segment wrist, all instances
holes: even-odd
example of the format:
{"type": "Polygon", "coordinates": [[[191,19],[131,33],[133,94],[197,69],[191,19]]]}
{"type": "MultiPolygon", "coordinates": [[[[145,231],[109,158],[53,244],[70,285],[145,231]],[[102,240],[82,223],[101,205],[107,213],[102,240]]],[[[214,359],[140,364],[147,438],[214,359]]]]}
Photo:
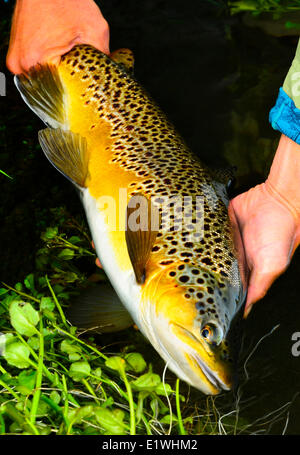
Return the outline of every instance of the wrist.
{"type": "Polygon", "coordinates": [[[282,134],[277,149],[270,171],[269,175],[266,181],[266,186],[269,191],[286,206],[287,206],[296,218],[300,221],[300,145],[282,134]]]}

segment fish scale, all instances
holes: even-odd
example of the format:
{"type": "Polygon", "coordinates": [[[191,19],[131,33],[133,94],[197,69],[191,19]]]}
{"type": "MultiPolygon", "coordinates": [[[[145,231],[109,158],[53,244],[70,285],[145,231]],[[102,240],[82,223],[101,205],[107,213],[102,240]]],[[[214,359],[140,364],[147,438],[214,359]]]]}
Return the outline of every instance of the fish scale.
{"type": "MultiPolygon", "coordinates": [[[[87,162],[87,171],[83,172],[81,194],[97,252],[113,286],[139,327],[170,366],[180,377],[207,393],[216,393],[229,382],[226,360],[230,364],[226,339],[231,321],[244,302],[246,287],[240,272],[241,266],[234,243],[234,230],[227,211],[228,200],[224,183],[202,164],[190,150],[165,115],[131,74],[133,55],[125,49],[112,54],[111,58],[88,45],[78,45],[63,57],[57,69],[49,68],[56,86],[54,114],[47,109],[48,126],[63,128],[54,145],[51,134],[42,144],[43,149],[50,147],[50,161],[54,148],[64,149],[59,141],[71,141],[70,151],[74,150],[75,161],[82,163],[87,162]],[[126,205],[137,194],[145,196],[160,213],[160,225],[144,266],[144,282],[135,282],[132,260],[124,234],[126,213],[121,210],[120,189],[126,190],[126,205]],[[105,220],[99,205],[103,196],[113,198],[118,208],[115,220],[105,220]],[[173,338],[183,351],[179,362],[169,341],[173,338]],[[209,331],[211,339],[204,339],[209,331]],[[184,363],[184,372],[179,363],[184,363]],[[85,157],[77,158],[81,152],[85,157]]],[[[17,80],[17,85],[29,106],[45,121],[45,114],[40,112],[41,100],[35,102],[35,98],[47,97],[48,74],[46,69],[39,75],[39,70],[17,80]],[[44,81],[45,87],[36,94],[36,88],[44,81]]],[[[64,164],[64,170],[55,164],[62,172],[71,165],[64,164]]]]}
{"type": "MultiPolygon", "coordinates": [[[[158,263],[161,247],[166,248],[168,257],[194,264],[199,260],[203,263],[207,262],[211,269],[226,277],[230,276],[234,254],[226,206],[211,195],[211,188],[208,194],[206,185],[212,185],[212,179],[203,165],[191,153],[165,116],[139,85],[118,65],[112,66],[111,60],[88,46],[81,46],[81,51],[75,48],[66,56],[62,58],[62,68],[65,63],[71,77],[80,77],[88,87],[81,93],[81,97],[87,99],[83,106],[94,104],[92,108],[96,116],[107,121],[111,128],[111,157],[107,164],[116,163],[123,169],[129,170],[135,174],[129,185],[129,197],[139,191],[150,197],[161,196],[203,196],[205,200],[204,211],[206,215],[204,221],[203,234],[199,234],[200,241],[185,242],[186,232],[160,233],[153,252],[153,260],[158,263]],[[224,240],[228,246],[228,251],[220,250],[217,245],[224,240]],[[192,259],[183,259],[187,253],[192,259]],[[116,78],[123,80],[116,84],[116,78]],[[178,244],[173,248],[172,241],[178,244]],[[110,114],[112,105],[114,115],[110,114]],[[211,203],[214,207],[210,208],[211,203]]],[[[196,204],[191,204],[192,212],[189,218],[193,218],[196,204]]],[[[91,181],[94,173],[90,169],[91,181]]],[[[95,191],[95,197],[99,196],[95,191]]]]}

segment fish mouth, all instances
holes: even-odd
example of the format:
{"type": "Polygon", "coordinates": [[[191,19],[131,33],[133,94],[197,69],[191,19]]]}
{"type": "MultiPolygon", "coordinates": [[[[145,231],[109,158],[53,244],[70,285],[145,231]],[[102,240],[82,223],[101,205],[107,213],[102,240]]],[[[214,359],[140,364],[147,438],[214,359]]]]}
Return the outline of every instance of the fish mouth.
{"type": "Polygon", "coordinates": [[[216,389],[218,394],[221,390],[228,391],[232,388],[226,384],[206,365],[198,355],[193,353],[193,354],[188,355],[188,356],[192,362],[196,363],[196,364],[201,370],[204,375],[211,385],[216,389]]]}
{"type": "MultiPolygon", "coordinates": [[[[197,338],[190,331],[175,323],[171,325],[186,347],[184,356],[189,366],[189,368],[193,373],[193,386],[201,389],[199,386],[199,381],[205,382],[205,388],[209,390],[208,394],[216,395],[223,391],[227,391],[231,390],[231,381],[229,375],[224,370],[226,382],[220,378],[219,374],[208,365],[210,362],[213,366],[214,356],[213,352],[209,350],[207,346],[203,346],[203,343],[197,338]],[[203,361],[202,357],[207,359],[207,361],[203,361]]],[[[190,376],[187,371],[185,371],[186,375],[190,376]]]]}

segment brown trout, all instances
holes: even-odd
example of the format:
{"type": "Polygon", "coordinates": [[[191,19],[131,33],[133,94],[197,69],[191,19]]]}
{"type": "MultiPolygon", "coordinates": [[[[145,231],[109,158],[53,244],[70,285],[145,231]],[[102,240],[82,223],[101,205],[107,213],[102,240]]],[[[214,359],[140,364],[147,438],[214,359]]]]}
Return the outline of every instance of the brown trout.
{"type": "Polygon", "coordinates": [[[227,337],[231,322],[242,306],[246,295],[246,282],[242,260],[237,255],[234,239],[238,234],[228,215],[228,199],[224,177],[209,171],[189,149],[161,110],[135,79],[132,74],[133,58],[129,50],[115,51],[110,57],[88,45],[78,45],[61,58],[59,66],[39,65],[31,69],[29,74],[15,77],[16,85],[26,103],[50,127],[39,132],[40,144],[49,161],[79,189],[98,257],[116,293],[138,327],[177,376],[207,394],[215,394],[232,387],[232,363],[227,337]]]}

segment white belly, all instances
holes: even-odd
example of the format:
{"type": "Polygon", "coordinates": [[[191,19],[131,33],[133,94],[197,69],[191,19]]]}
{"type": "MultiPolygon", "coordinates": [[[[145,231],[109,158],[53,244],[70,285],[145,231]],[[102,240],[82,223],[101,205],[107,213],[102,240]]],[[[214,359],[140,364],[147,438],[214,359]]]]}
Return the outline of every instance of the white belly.
{"type": "Polygon", "coordinates": [[[139,307],[141,296],[141,287],[136,282],[133,267],[130,271],[125,271],[121,269],[118,263],[108,235],[108,227],[104,220],[104,216],[100,212],[97,207],[97,201],[90,193],[88,189],[83,189],[81,195],[82,202],[85,209],[88,222],[98,258],[99,258],[104,270],[121,301],[131,315],[133,319],[140,329],[144,332],[143,325],[140,315],[139,307]]]}

